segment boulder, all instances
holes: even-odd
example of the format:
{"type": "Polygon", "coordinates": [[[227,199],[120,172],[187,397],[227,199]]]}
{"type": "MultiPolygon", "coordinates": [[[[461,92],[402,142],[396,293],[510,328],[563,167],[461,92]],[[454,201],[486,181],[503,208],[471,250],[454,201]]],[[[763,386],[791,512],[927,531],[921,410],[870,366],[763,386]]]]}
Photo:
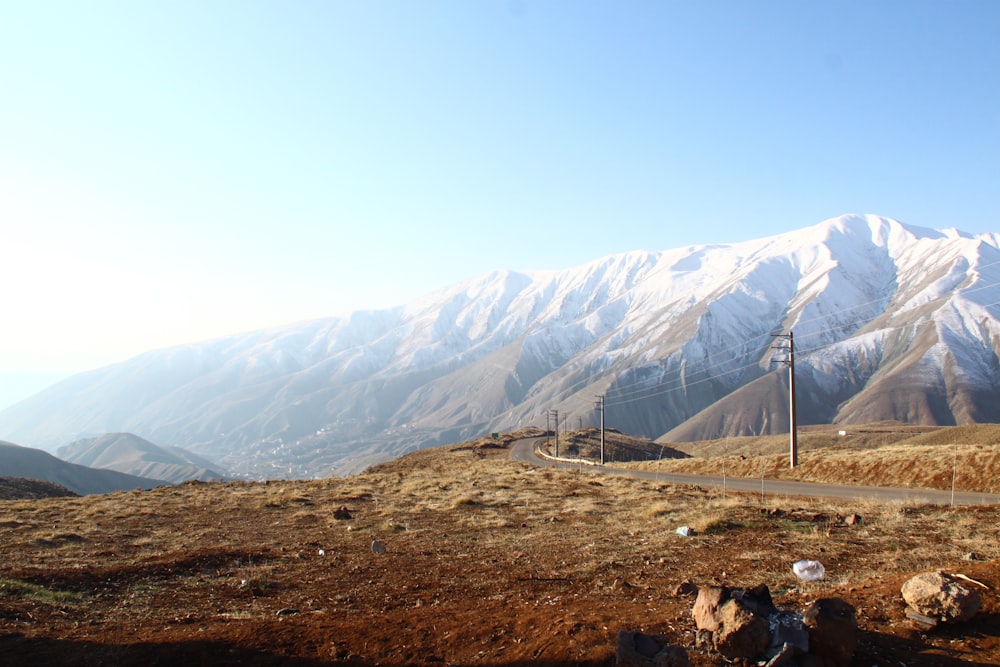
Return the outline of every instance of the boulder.
{"type": "Polygon", "coordinates": [[[713,648],[727,658],[752,658],[764,652],[769,643],[770,630],[768,617],[775,609],[768,588],[762,585],[748,590],[716,586],[706,586],[699,589],[692,613],[697,629],[709,642],[713,648]]]}
{"type": "Polygon", "coordinates": [[[917,575],[903,584],[901,591],[903,597],[909,608],[919,616],[928,617],[945,623],[966,621],[971,619],[981,608],[981,597],[977,592],[964,585],[957,578],[942,572],[929,572],[917,575]]]}
{"type": "Polygon", "coordinates": [[[692,613],[697,629],[701,631],[715,632],[720,627],[720,621],[718,617],[718,611],[723,602],[729,599],[732,591],[730,588],[717,586],[701,586],[698,591],[692,613]]]}
{"type": "Polygon", "coordinates": [[[697,627],[699,640],[731,661],[739,659],[761,661],[771,667],[798,665],[802,667],[849,667],[858,641],[858,628],[855,609],[840,598],[824,598],[813,603],[804,614],[779,609],[774,605],[767,586],[762,585],[752,589],[737,589],[715,586],[700,587],[692,614],[697,627]]]}
{"type": "Polygon", "coordinates": [[[697,595],[692,613],[697,629],[714,632],[720,627],[720,620],[719,611],[725,602],[731,599],[735,599],[746,609],[752,613],[766,617],[777,611],[767,585],[760,585],[754,588],[748,589],[731,588],[722,586],[705,586],[697,589],[697,595]]]}
{"type": "Polygon", "coordinates": [[[854,607],[840,598],[823,598],[813,603],[803,615],[803,623],[808,630],[808,654],[817,658],[812,662],[828,667],[849,667],[858,641],[858,626],[854,607]]]}
{"type": "Polygon", "coordinates": [[[621,667],[691,667],[687,651],[682,647],[669,645],[663,637],[635,632],[619,631],[618,636],[618,644],[616,652],[616,666],[621,667]]]}
{"type": "Polygon", "coordinates": [[[757,614],[737,599],[731,598],[721,605],[718,615],[721,627],[713,633],[713,642],[716,650],[725,657],[731,660],[738,658],[753,658],[764,653],[770,642],[770,625],[767,617],[757,614]]]}

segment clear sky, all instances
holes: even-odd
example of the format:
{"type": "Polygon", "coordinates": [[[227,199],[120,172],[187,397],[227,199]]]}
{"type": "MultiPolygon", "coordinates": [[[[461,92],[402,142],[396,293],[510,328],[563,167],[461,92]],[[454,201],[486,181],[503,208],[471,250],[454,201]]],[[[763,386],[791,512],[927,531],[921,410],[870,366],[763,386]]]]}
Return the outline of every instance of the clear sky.
{"type": "Polygon", "coordinates": [[[34,382],[127,359],[146,350],[360,309],[391,306],[491,269],[564,269],[614,252],[744,240],[802,228],[843,213],[878,213],[915,225],[976,231],[1000,231],[1000,1],[884,0],[589,1],[585,0],[197,1],[0,0],[0,383],[0,408],[34,382]]]}

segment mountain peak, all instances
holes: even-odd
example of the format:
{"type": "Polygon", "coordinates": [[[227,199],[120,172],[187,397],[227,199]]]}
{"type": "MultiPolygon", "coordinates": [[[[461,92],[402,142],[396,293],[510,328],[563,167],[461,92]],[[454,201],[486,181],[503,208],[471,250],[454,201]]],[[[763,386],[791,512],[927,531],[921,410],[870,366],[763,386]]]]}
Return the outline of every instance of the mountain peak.
{"type": "Polygon", "coordinates": [[[773,406],[784,404],[772,331],[795,331],[800,419],[814,423],[891,419],[942,424],[1000,420],[997,403],[1000,279],[997,234],[973,235],[911,227],[886,216],[849,214],[785,234],[746,242],[614,254],[565,270],[488,272],[393,309],[367,311],[157,352],[74,379],[0,413],[0,435],[44,447],[60,446],[84,433],[129,431],[154,441],[177,443],[217,460],[234,472],[262,476],[309,476],[354,470],[414,448],[544,422],[551,409],[572,423],[592,423],[594,394],[605,395],[609,425],[651,439],[668,432],[697,438],[766,432],[788,427],[773,406]]]}

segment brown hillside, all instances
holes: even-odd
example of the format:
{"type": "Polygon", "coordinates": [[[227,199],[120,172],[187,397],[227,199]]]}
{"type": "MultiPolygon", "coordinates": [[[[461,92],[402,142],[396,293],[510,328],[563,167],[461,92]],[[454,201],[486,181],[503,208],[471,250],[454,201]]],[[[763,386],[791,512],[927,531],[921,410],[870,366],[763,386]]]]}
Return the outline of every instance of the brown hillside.
{"type": "MultiPolygon", "coordinates": [[[[605,462],[616,462],[644,461],[674,458],[689,458],[688,454],[672,447],[646,439],[621,433],[613,429],[605,429],[604,444],[605,462]]],[[[601,454],[601,436],[599,428],[589,427],[559,434],[559,457],[578,457],[599,461],[601,454]]],[[[541,446],[549,456],[556,456],[556,438],[552,436],[541,446]]]]}
{"type": "Polygon", "coordinates": [[[956,490],[992,493],[1000,492],[1000,425],[990,424],[948,427],[915,426],[887,422],[855,427],[831,426],[803,428],[799,432],[799,466],[789,469],[789,435],[726,439],[673,445],[691,454],[692,458],[641,464],[625,462],[626,467],[695,474],[728,475],[735,477],[755,478],[764,473],[767,477],[837,484],[923,488],[948,490],[954,481],[956,490]]]}
{"type": "Polygon", "coordinates": [[[125,665],[177,664],[310,665],[613,665],[617,631],[643,629],[686,648],[695,667],[731,664],[695,643],[691,598],[674,592],[680,582],[770,587],[777,605],[800,611],[817,597],[840,596],[857,608],[861,636],[854,664],[920,667],[1000,664],[1000,507],[949,508],[770,499],[667,485],[581,470],[547,469],[510,461],[505,448],[511,436],[415,452],[350,478],[262,483],[200,483],[79,498],[0,501],[0,620],[0,656],[11,665],[125,665]],[[982,612],[970,623],[930,633],[918,633],[905,619],[898,588],[914,573],[940,568],[965,574],[988,585],[982,612]],[[791,563],[801,558],[819,558],[827,568],[826,580],[804,583],[793,577],[791,563]],[[681,537],[674,530],[683,524],[697,529],[693,537],[681,537]],[[864,519],[849,526],[841,518],[855,511],[864,519]],[[385,546],[384,553],[372,553],[375,539],[385,546]]]}
{"type": "Polygon", "coordinates": [[[13,477],[0,477],[0,500],[32,499],[62,497],[74,497],[79,495],[60,485],[45,481],[33,479],[13,477]]]}

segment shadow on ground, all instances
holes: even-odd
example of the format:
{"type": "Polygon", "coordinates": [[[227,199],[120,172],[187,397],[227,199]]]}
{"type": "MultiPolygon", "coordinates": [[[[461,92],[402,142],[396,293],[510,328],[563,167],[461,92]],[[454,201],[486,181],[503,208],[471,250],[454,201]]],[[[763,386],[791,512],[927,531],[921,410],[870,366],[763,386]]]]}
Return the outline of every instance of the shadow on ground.
{"type": "Polygon", "coordinates": [[[867,631],[860,633],[858,646],[854,656],[854,663],[860,665],[897,665],[904,664],[908,667],[995,667],[996,663],[979,661],[974,646],[976,642],[996,644],[1000,641],[1000,614],[993,613],[981,614],[975,618],[975,624],[967,623],[939,627],[927,634],[915,632],[909,637],[867,631]],[[954,644],[962,649],[952,648],[954,644]]]}
{"type": "MultiPolygon", "coordinates": [[[[374,661],[349,657],[340,659],[333,657],[325,660],[283,656],[263,650],[233,646],[222,642],[202,641],[162,643],[104,644],[44,638],[29,638],[16,634],[0,635],[0,654],[3,664],[9,667],[147,667],[181,665],[185,667],[215,667],[227,665],[238,665],[242,667],[312,667],[322,665],[342,665],[348,667],[403,667],[402,663],[382,660],[374,661]]],[[[614,663],[614,659],[597,662],[563,662],[545,661],[481,663],[490,667],[514,667],[521,665],[528,667],[601,667],[614,663]]],[[[425,664],[435,664],[436,660],[431,657],[425,664]]],[[[449,664],[442,660],[438,664],[449,664]]]]}

